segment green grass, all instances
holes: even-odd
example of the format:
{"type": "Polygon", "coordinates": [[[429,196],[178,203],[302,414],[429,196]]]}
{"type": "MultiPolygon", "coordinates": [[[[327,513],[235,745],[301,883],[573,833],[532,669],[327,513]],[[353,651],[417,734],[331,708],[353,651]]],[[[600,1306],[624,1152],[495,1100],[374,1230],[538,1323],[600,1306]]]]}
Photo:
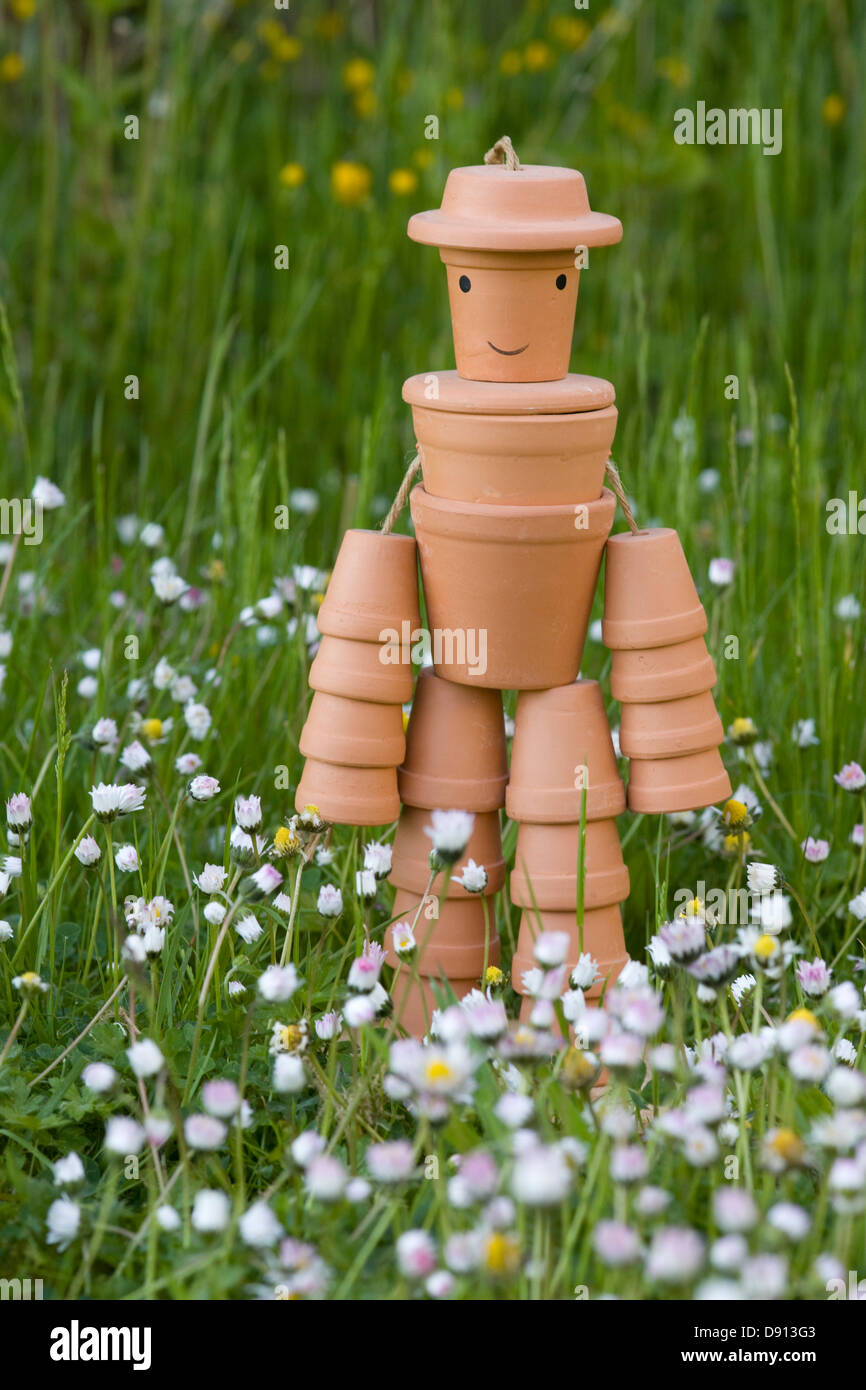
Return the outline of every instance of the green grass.
{"type": "MultiPolygon", "coordinates": [[[[89,3],[39,7],[33,19],[0,18],[0,54],[21,53],[24,74],[0,88],[0,443],[4,497],[26,496],[39,474],[63,488],[67,506],[46,516],[43,544],[16,552],[0,608],[0,628],[13,636],[0,702],[0,791],[33,795],[35,820],[23,875],[0,905],[16,939],[0,947],[2,1031],[18,1008],[7,980],[24,968],[38,969],[53,988],[29,1013],[2,1073],[6,1268],[20,1265],[59,1296],[82,1285],[103,1296],[241,1297],[253,1278],[246,1252],[186,1250],[170,1269],[150,1226],[134,1246],[121,1235],[155,1201],[157,1170],[122,1184],[119,1209],[99,1220],[106,1168],[100,1149],[106,1101],[94,1107],[77,1081],[84,1058],[119,1056],[125,1042],[110,1013],[47,1082],[31,1085],[111,993],[109,882],[65,859],[89,811],[89,786],[113,770],[87,741],[95,717],[112,715],[128,743],[132,713],[173,719],[136,831],[143,881],[125,875],[118,893],[164,890],[177,909],[155,994],[141,981],[137,1007],[164,1051],[179,1094],[186,1086],[198,999],[212,941],[184,882],[205,860],[222,861],[234,794],[260,792],[269,833],[291,812],[309,665],[301,628],[314,596],[285,611],[269,646],[237,617],[299,563],[329,568],[346,527],[377,525],[414,451],[410,416],[399,395],[405,376],[453,364],[444,277],[438,255],[405,238],[408,214],[437,203],[449,167],[475,161],[506,130],[524,161],[570,164],[584,171],[592,205],[622,218],[623,244],[594,254],[582,282],[572,367],[613,380],[621,419],[613,453],[639,515],[679,529],[708,611],[723,722],[750,715],[773,750],[764,792],[733,746],[725,750],[732,777],[756,790],[765,812],[750,833],[759,856],[779,865],[798,898],[796,938],[832,961],[855,926],[845,907],[864,879],[848,838],[864,807],[832,782],[843,762],[866,759],[861,685],[864,621],[835,617],[834,604],[849,593],[866,607],[862,536],[827,533],[826,501],[863,487],[866,158],[864,17],[833,3],[620,4],[582,15],[561,3],[345,6],[345,32],[322,38],[320,4],[301,7],[301,59],[278,63],[256,28],[269,6],[89,3]],[[130,700],[127,682],[151,676],[161,657],[195,681],[214,721],[201,755],[223,790],[207,807],[184,806],[163,864],[161,848],[183,783],[173,765],[187,731],[168,690],[130,700]],[[783,108],[783,152],[674,145],[674,110],[697,104],[783,108]],[[44,1216],[52,1195],[48,1163],[74,1147],[87,1161],[89,1263],[44,1245],[44,1216]],[[195,614],[160,607],[147,577],[155,553],[169,554],[205,598],[195,614]],[[331,167],[343,158],[369,167],[373,191],[360,206],[341,206],[331,193],[331,167]],[[375,113],[360,116],[340,73],[357,56],[374,64],[375,113]],[[161,552],[120,543],[115,522],[129,512],[166,528],[161,552]],[[501,58],[540,38],[549,46],[550,67],[506,75],[501,58]],[[319,509],[279,530],[274,512],[297,487],[316,489],[319,509]],[[586,20],[587,40],[573,52],[557,41],[549,23],[566,15],[586,20]],[[706,579],[710,558],[736,560],[732,587],[716,594],[706,579]],[[832,843],[823,866],[805,864],[798,843],[811,833],[832,843]],[[88,648],[101,651],[96,696],[78,693],[88,648]],[[815,718],[820,744],[800,750],[790,738],[795,719],[815,718]],[[390,192],[388,173],[410,168],[419,184],[408,197],[390,192]],[[304,166],[305,182],[290,189],[278,177],[288,161],[304,166]],[[821,114],[831,93],[846,102],[838,125],[821,114]],[[128,114],[140,117],[139,140],[123,139],[128,114]],[[439,116],[439,141],[424,140],[427,115],[439,116]],[[704,469],[721,475],[711,494],[697,486],[704,469]],[[278,245],[289,246],[290,269],[274,269],[278,245]]],[[[317,1242],[340,1297],[401,1296],[390,1247],[400,1222],[446,1229],[448,1211],[441,1185],[416,1184],[404,1209],[386,1198],[339,1222],[302,1198],[297,1172],[282,1159],[286,1138],[328,1112],[327,1134],[353,1169],[370,1134],[411,1133],[418,1155],[504,1142],[486,1071],[471,1113],[454,1114],[445,1134],[416,1130],[379,1089],[386,1043],[373,1033],[356,1049],[319,1049],[335,1087],[287,1101],[267,1091],[266,1023],[256,1014],[248,1072],[257,1115],[238,1169],[199,1157],[209,1183],[275,1194],[287,1230],[317,1242]],[[357,1085],[358,1108],[343,1125],[337,1115],[357,1085]]],[[[541,1289],[525,1272],[497,1287],[507,1296],[565,1296],[574,1282],[606,1287],[587,1239],[594,1220],[616,1201],[586,1107],[547,1072],[539,1084],[554,1127],[592,1142],[591,1173],[558,1229],[518,1210],[521,1246],[552,1246],[541,1289]]],[[[679,887],[738,883],[742,865],[708,850],[697,834],[648,818],[622,821],[633,890],[625,911],[628,946],[637,960],[679,887]]],[[[351,890],[360,836],[338,830],[336,869],[306,871],[296,937],[305,1008],[316,1014],[339,1001],[363,920],[351,890]],[[346,888],[347,914],[324,934],[314,899],[324,877],[346,888]]],[[[202,1074],[238,1076],[245,1013],[224,995],[225,953],[207,1007],[196,1064],[202,1074]]],[[[252,953],[232,937],[233,966],[249,984],[269,955],[270,930],[252,953]]],[[[694,1172],[681,1215],[707,1230],[708,1176],[694,1172]]],[[[840,1218],[825,1240],[846,1258],[863,1226],[840,1218]]],[[[170,1148],[181,1208],[201,1178],[170,1148]]],[[[607,680],[609,656],[590,644],[582,674],[607,680]]],[[[778,1112],[804,1127],[809,1104],[787,1095],[778,1112]]],[[[652,1180],[677,1185],[677,1161],[665,1153],[652,1180]]],[[[518,914],[499,902],[500,931],[514,933],[518,914]]],[[[391,892],[381,890],[372,921],[387,922],[391,892]]],[[[718,1025],[695,1005],[704,1036],[718,1025]]],[[[808,1203],[810,1177],[790,1179],[808,1203]]],[[[791,1287],[806,1288],[805,1254],[791,1287]]]]}

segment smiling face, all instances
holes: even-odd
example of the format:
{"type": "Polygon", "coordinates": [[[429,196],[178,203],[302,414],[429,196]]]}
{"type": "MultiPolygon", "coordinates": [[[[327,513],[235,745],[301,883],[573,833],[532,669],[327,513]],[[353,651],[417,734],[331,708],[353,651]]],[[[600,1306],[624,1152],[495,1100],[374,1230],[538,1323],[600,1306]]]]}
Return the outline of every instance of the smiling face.
{"type": "Polygon", "coordinates": [[[567,374],[580,274],[569,253],[515,254],[445,252],[457,371],[465,379],[502,382],[527,382],[559,379],[567,374]]]}

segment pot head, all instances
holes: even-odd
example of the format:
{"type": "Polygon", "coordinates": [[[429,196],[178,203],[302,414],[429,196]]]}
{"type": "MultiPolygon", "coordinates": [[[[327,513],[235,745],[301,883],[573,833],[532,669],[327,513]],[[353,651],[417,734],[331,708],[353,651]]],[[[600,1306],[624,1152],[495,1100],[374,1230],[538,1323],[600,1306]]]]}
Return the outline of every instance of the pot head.
{"type": "Polygon", "coordinates": [[[448,177],[440,209],[419,213],[409,220],[408,234],[414,240],[439,247],[447,268],[457,366],[460,375],[473,380],[526,382],[559,379],[567,373],[579,278],[589,248],[619,242],[623,231],[617,218],[590,211],[584,178],[577,170],[528,165],[512,169],[492,164],[454,169],[448,177]]]}

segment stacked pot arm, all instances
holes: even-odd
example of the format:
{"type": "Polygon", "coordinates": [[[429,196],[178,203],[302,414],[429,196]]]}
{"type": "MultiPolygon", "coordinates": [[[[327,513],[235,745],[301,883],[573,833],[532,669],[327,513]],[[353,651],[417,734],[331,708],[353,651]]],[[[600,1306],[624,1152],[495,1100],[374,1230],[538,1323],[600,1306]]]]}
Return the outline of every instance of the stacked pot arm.
{"type": "Polygon", "coordinates": [[[411,634],[420,624],[415,541],[411,538],[360,530],[346,531],[317,620],[322,639],[308,679],[314,694],[300,740],[300,750],[306,761],[295,799],[298,811],[311,804],[327,822],[366,826],[386,825],[396,819],[400,808],[396,770],[405,755],[402,705],[412,694],[411,634]]]}
{"type": "Polygon", "coordinates": [[[730,796],[730,782],[718,749],[725,735],[712,695],[717,673],[704,639],[708,624],[677,533],[668,528],[618,534],[607,541],[603,641],[612,652],[611,692],[621,702],[620,747],[630,761],[628,808],[641,813],[677,812],[703,808],[730,796]]]}

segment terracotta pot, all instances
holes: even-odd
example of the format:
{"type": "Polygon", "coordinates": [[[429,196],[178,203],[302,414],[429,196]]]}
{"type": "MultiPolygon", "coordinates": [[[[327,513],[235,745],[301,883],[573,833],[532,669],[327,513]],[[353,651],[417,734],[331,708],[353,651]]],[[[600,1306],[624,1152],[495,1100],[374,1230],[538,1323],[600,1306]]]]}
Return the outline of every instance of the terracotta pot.
{"type": "MultiPolygon", "coordinates": [[[[510,894],[512,902],[522,908],[574,912],[578,898],[578,859],[581,828],[579,824],[527,824],[519,826],[514,868],[510,877],[510,894]]],[[[612,819],[588,822],[584,828],[584,908],[590,910],[625,901],[629,891],[629,872],[623,860],[616,824],[612,819]]]]}
{"type": "Polygon", "coordinates": [[[621,752],[630,759],[654,759],[680,756],[720,746],[724,738],[724,730],[710,691],[684,698],[647,704],[625,704],[622,709],[620,729],[621,752]]]}
{"type": "MultiPolygon", "coordinates": [[[[483,900],[477,895],[466,895],[461,899],[446,898],[438,903],[438,917],[434,915],[437,910],[436,887],[435,883],[431,899],[422,911],[415,928],[415,934],[419,952],[415,964],[419,974],[460,979],[473,978],[476,982],[480,979],[485,959],[485,917],[483,900]]],[[[392,911],[393,920],[413,922],[422,899],[422,892],[397,888],[392,911]]],[[[498,965],[500,948],[492,902],[487,902],[490,936],[487,953],[487,965],[498,965]]],[[[390,927],[385,938],[388,964],[395,966],[399,959],[393,951],[390,927]]]]}
{"type": "Polygon", "coordinates": [[[716,669],[703,638],[698,637],[666,647],[617,651],[613,653],[611,672],[611,691],[613,698],[622,703],[647,703],[698,694],[712,689],[716,682],[716,669]]]}
{"type": "Polygon", "coordinates": [[[306,805],[315,805],[324,820],[337,824],[368,826],[386,825],[396,820],[400,810],[395,768],[341,766],[308,758],[296,791],[295,806],[300,813],[306,805]]]}
{"type": "Polygon", "coordinates": [[[636,760],[631,763],[628,791],[628,806],[633,811],[647,814],[666,813],[700,809],[726,800],[731,794],[731,783],[718,749],[711,749],[685,756],[654,760],[636,760]]]}
{"type": "Polygon", "coordinates": [[[308,716],[300,737],[299,748],[303,756],[334,764],[365,768],[398,766],[405,754],[405,741],[401,706],[392,704],[383,705],[317,692],[313,697],[308,716]]]}
{"type": "MultiPolygon", "coordinates": [[[[388,879],[394,886],[423,893],[430,875],[429,859],[432,843],[425,831],[430,824],[430,814],[428,810],[406,805],[401,812],[393,845],[392,869],[388,879]]],[[[448,898],[464,899],[468,892],[456,881],[470,858],[487,869],[488,883],[484,895],[489,896],[502,889],[505,879],[505,862],[502,852],[499,811],[491,811],[476,814],[474,829],[465,853],[454,867],[448,889],[448,898]]]]}
{"type": "Polygon", "coordinates": [[[365,642],[325,635],[321,641],[309,674],[310,689],[331,695],[383,704],[401,705],[412,699],[413,671],[411,661],[383,661],[383,655],[390,656],[396,649],[377,642],[365,642]]]}
{"type": "Polygon", "coordinates": [[[615,406],[580,414],[538,415],[470,415],[413,407],[413,421],[423,464],[424,486],[428,494],[460,501],[509,505],[558,505],[596,500],[600,497],[617,418],[615,406]]]}
{"type": "Polygon", "coordinates": [[[591,213],[583,177],[577,171],[538,166],[510,170],[499,164],[452,169],[447,181],[440,210],[417,214],[409,221],[409,237],[438,247],[447,270],[457,369],[462,376],[478,380],[526,382],[562,378],[567,373],[579,281],[575,251],[580,246],[607,245],[621,238],[621,227],[617,219],[591,213]]]}
{"type": "Polygon", "coordinates": [[[604,645],[613,650],[662,647],[680,643],[702,635],[707,629],[707,618],[700,601],[677,533],[668,527],[634,533],[628,532],[611,537],[606,548],[606,563],[603,637],[604,645]]]}
{"type": "Polygon", "coordinates": [[[559,824],[580,821],[585,786],[586,790],[586,821],[613,818],[625,810],[625,792],[619,773],[601,693],[598,682],[581,680],[559,688],[520,694],[517,704],[510,779],[506,796],[506,810],[510,820],[559,824]]]}
{"type": "Polygon", "coordinates": [[[476,812],[495,811],[504,804],[508,771],[504,719],[499,692],[477,687],[471,690],[440,678],[428,667],[419,674],[407,735],[406,759],[398,774],[401,800],[406,804],[430,810],[455,808],[476,812]]]}
{"type": "Polygon", "coordinates": [[[480,986],[477,976],[467,979],[449,979],[446,987],[440,980],[432,980],[425,977],[415,978],[404,966],[391,990],[394,1009],[391,1025],[398,1031],[403,1031],[411,1037],[422,1038],[429,1032],[434,1013],[452,1003],[451,992],[458,1001],[480,986]]]}
{"type": "Polygon", "coordinates": [[[457,634],[447,650],[433,651],[434,664],[450,681],[498,689],[546,689],[572,681],[578,672],[596,586],[602,551],[612,523],[616,500],[606,488],[598,500],[573,506],[514,507],[466,503],[431,497],[421,485],[411,492],[411,508],[416,530],[430,629],[457,634]]]}
{"type": "Polygon", "coordinates": [[[415,374],[405,380],[402,390],[403,399],[412,406],[454,414],[507,416],[575,414],[601,411],[615,403],[614,385],[605,379],[581,373],[570,373],[560,379],[535,383],[505,383],[468,380],[452,369],[415,374]]]}
{"type": "Polygon", "coordinates": [[[402,623],[408,621],[413,629],[421,627],[417,583],[416,546],[412,537],[367,530],[349,530],[344,535],[328,587],[317,616],[319,630],[325,635],[374,642],[384,641],[383,633],[395,633],[399,639],[402,623]]]}
{"type": "MultiPolygon", "coordinates": [[[[613,984],[628,960],[619,905],[611,905],[584,913],[582,950],[596,959],[601,978],[585,994],[588,999],[597,999],[606,985],[613,984]]],[[[581,953],[581,934],[573,911],[567,912],[546,911],[536,912],[525,911],[521,917],[517,947],[512,962],[512,984],[517,993],[524,993],[522,974],[536,966],[533,954],[533,944],[540,931],[567,932],[571,941],[567,960],[569,971],[576,965],[581,953]]]]}

